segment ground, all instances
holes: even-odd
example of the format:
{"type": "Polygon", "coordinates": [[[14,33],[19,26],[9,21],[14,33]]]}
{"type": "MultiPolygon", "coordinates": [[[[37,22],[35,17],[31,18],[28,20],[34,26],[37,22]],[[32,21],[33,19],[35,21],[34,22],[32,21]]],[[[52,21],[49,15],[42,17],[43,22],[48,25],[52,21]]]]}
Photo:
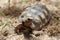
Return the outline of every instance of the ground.
{"type": "MultiPolygon", "coordinates": [[[[32,35],[32,38],[31,36],[30,40],[60,40],[60,1],[58,0],[30,0],[32,1],[25,0],[27,1],[22,1],[21,4],[20,8],[21,10],[19,15],[17,15],[14,13],[15,14],[10,14],[8,15],[2,12],[0,12],[0,40],[27,40],[23,35],[22,33],[22,35],[18,35],[14,32],[14,28],[21,22],[18,17],[19,17],[19,16],[24,10],[26,8],[29,6],[33,5],[32,4],[40,2],[45,4],[47,7],[51,12],[51,18],[48,24],[45,24],[47,25],[43,27],[41,31],[39,31],[39,33],[40,35],[36,37],[37,36],[32,35]]],[[[34,32],[37,33],[37,31],[34,32]]],[[[29,39],[28,39],[28,40],[29,40],[29,39]]]]}

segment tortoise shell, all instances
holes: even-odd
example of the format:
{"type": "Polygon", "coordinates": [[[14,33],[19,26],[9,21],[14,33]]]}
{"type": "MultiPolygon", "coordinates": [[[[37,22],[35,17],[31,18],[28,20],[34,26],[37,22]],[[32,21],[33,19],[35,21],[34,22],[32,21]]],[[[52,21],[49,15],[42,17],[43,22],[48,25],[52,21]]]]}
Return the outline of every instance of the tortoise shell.
{"type": "Polygon", "coordinates": [[[49,21],[51,16],[50,17],[50,13],[47,7],[43,4],[36,4],[32,6],[31,6],[27,8],[26,8],[24,12],[21,12],[23,13],[19,16],[20,20],[25,21],[29,19],[32,19],[33,22],[32,23],[31,28],[35,30],[37,30],[41,28],[43,26],[49,21]]]}

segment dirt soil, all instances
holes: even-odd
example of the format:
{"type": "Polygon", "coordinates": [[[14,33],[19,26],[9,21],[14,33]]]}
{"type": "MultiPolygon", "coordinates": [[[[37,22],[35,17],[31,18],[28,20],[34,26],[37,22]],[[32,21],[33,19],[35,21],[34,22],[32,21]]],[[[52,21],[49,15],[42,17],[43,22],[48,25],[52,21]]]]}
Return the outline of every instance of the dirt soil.
{"type": "Polygon", "coordinates": [[[30,0],[32,1],[28,0],[30,1],[27,0],[25,1],[21,1],[21,2],[20,5],[21,3],[20,9],[21,9],[18,16],[16,13],[14,13],[6,14],[2,12],[0,12],[1,13],[0,16],[0,40],[60,40],[60,0],[30,0]],[[22,35],[18,35],[14,32],[14,28],[19,24],[20,24],[21,21],[19,20],[19,16],[24,10],[26,8],[34,4],[34,3],[38,3],[39,2],[44,3],[51,12],[51,18],[48,24],[41,29],[43,30],[39,31],[35,31],[35,33],[39,32],[40,35],[36,37],[37,36],[32,35],[32,37],[28,38],[24,37],[23,33],[22,35]]]}

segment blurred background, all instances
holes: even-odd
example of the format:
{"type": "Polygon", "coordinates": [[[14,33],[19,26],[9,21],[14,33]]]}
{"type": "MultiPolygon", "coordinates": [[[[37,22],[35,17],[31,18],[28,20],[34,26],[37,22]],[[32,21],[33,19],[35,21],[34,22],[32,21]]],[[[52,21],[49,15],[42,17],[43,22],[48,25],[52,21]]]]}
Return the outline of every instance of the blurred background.
{"type": "MultiPolygon", "coordinates": [[[[32,36],[31,40],[60,40],[60,0],[0,0],[0,40],[26,40],[23,35],[19,35],[15,34],[14,29],[18,24],[20,24],[21,21],[19,19],[20,14],[28,7],[34,4],[38,3],[42,3],[46,5],[46,6],[49,10],[50,12],[51,10],[51,19],[47,25],[45,27],[44,25],[44,29],[43,27],[41,31],[38,32],[40,32],[40,36],[37,36],[37,37],[33,35],[32,34],[33,38],[32,36]]],[[[36,30],[35,33],[37,33],[36,30]]]]}

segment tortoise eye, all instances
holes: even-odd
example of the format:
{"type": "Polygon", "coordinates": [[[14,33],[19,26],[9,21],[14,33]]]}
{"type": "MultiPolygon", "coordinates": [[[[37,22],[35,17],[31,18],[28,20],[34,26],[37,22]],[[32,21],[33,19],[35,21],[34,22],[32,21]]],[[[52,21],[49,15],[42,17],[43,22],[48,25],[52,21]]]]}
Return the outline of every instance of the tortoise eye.
{"type": "Polygon", "coordinates": [[[32,19],[28,18],[28,20],[32,21],[32,19]]]}
{"type": "Polygon", "coordinates": [[[20,16],[23,18],[25,16],[20,16]]]}
{"type": "Polygon", "coordinates": [[[32,20],[30,19],[28,18],[28,20],[32,20]]]}

